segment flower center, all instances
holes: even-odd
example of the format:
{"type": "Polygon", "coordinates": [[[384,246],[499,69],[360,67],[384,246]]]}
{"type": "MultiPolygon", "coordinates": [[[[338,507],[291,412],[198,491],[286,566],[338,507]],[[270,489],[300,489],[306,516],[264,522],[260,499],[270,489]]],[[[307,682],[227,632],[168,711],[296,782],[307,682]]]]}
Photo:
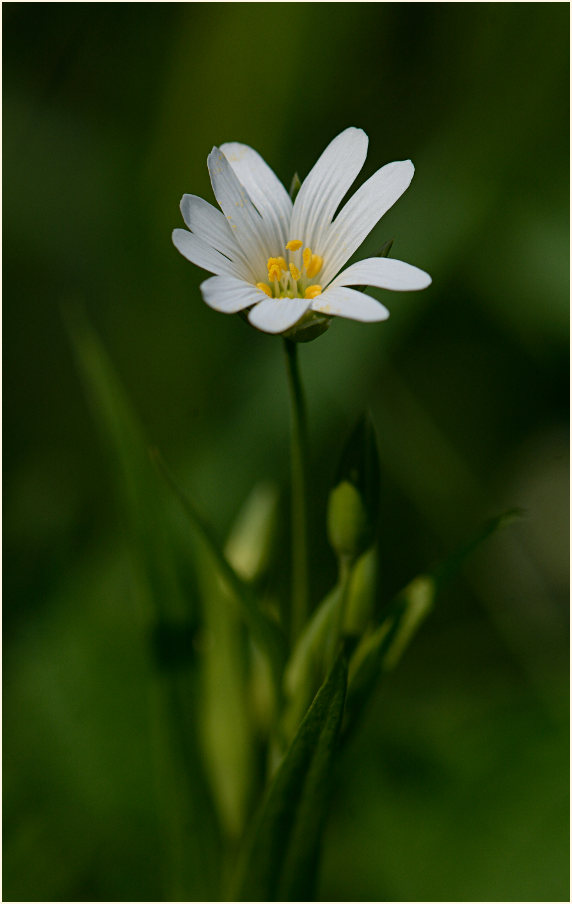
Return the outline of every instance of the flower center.
{"type": "Polygon", "coordinates": [[[294,239],[287,242],[285,249],[287,257],[269,257],[267,262],[268,282],[260,282],[255,285],[270,298],[298,298],[313,299],[322,293],[322,286],[316,283],[312,285],[312,280],[318,275],[323,265],[323,258],[313,253],[309,247],[302,249],[304,242],[298,239],[294,239]]]}

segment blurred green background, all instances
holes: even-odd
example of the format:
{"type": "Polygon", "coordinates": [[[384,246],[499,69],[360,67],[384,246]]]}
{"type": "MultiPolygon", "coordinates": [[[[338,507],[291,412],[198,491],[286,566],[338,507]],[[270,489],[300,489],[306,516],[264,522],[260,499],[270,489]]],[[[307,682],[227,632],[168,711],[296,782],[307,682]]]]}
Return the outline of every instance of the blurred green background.
{"type": "Polygon", "coordinates": [[[251,486],[262,476],[288,488],[288,410],[281,342],[204,306],[197,288],[204,274],[179,256],[169,241],[183,191],[212,199],[205,160],[213,144],[236,140],[257,147],[287,186],[295,169],[304,176],[331,138],[350,124],[363,127],[371,139],[368,160],[357,184],[385,162],[411,157],[417,169],[412,186],[365,243],[366,255],[394,237],[392,255],[430,271],[434,285],[423,293],[377,295],[392,309],[388,323],[364,325],[338,320],[321,339],[300,349],[311,420],[314,598],[329,588],[336,568],[323,529],[326,495],[343,439],[361,410],[370,408],[378,433],[383,476],[380,539],[383,599],[472,535],[484,518],[516,505],[526,516],[482,547],[443,598],[395,673],[383,682],[355,740],[340,759],[324,850],[319,896],[324,900],[568,900],[568,66],[569,8],[564,3],[402,4],[358,3],[6,4],[4,11],[4,900],[155,900],[163,898],[161,836],[147,690],[148,625],[130,578],[127,532],[113,478],[113,464],[97,431],[72,354],[61,311],[84,309],[101,338],[149,437],[161,450],[223,537],[251,486]]]}

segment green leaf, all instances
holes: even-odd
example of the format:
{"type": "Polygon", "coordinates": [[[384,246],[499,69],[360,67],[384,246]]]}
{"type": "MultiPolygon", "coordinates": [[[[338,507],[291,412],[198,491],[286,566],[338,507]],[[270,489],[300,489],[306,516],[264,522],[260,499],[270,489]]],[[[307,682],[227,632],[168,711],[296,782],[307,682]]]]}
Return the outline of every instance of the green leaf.
{"type": "Polygon", "coordinates": [[[380,673],[394,667],[415,633],[431,609],[435,594],[435,583],[430,576],[420,576],[409,584],[392,603],[378,627],[364,636],[355,651],[350,662],[350,673],[345,730],[346,734],[362,712],[378,680],[380,673]]]}
{"type": "Polygon", "coordinates": [[[480,529],[471,539],[456,550],[432,571],[439,588],[440,589],[456,576],[469,557],[484,542],[498,531],[524,516],[525,512],[520,508],[513,508],[487,520],[480,529]]]}
{"type": "Polygon", "coordinates": [[[147,442],[116,373],[95,332],[79,310],[67,309],[64,314],[76,360],[98,426],[106,443],[119,498],[122,502],[132,541],[137,593],[148,614],[155,667],[148,686],[141,691],[150,696],[150,722],[156,756],[156,783],[158,790],[158,808],[165,848],[165,900],[214,899],[220,882],[220,856],[219,831],[203,768],[195,718],[200,689],[192,640],[196,613],[191,601],[181,592],[175,537],[160,484],[149,459],[147,442]]]}
{"type": "MultiPolygon", "coordinates": [[[[275,718],[272,679],[265,662],[250,656],[253,651],[248,639],[243,619],[234,595],[226,582],[222,580],[212,555],[199,543],[203,555],[197,558],[203,605],[204,636],[201,651],[203,684],[201,726],[204,740],[205,766],[210,778],[221,821],[227,836],[234,841],[241,837],[253,794],[256,771],[255,757],[256,745],[255,734],[260,731],[260,722],[266,729],[275,718]],[[261,701],[267,703],[267,709],[262,708],[261,701]]],[[[278,493],[275,486],[266,482],[257,484],[243,505],[233,525],[225,546],[225,556],[243,580],[253,583],[265,573],[268,565],[277,518],[278,493]]]]}
{"type": "Polygon", "coordinates": [[[467,559],[481,544],[498,530],[509,524],[522,515],[522,510],[512,509],[487,521],[471,540],[464,544],[428,575],[422,575],[413,580],[390,604],[376,628],[366,633],[355,650],[350,662],[348,695],[344,733],[346,737],[365,706],[382,672],[394,667],[433,606],[435,600],[442,587],[454,577],[467,559]]]}
{"type": "Polygon", "coordinates": [[[342,603],[343,587],[338,582],[318,606],[297,641],[284,671],[284,710],[281,722],[281,731],[286,742],[293,737],[306,711],[322,682],[326,671],[326,652],[329,640],[336,618],[336,613],[342,603]]]}
{"type": "Polygon", "coordinates": [[[179,501],[188,519],[211,554],[221,575],[235,596],[245,621],[251,631],[253,639],[257,642],[262,651],[268,658],[274,679],[276,692],[279,697],[281,690],[281,682],[286,653],[285,638],[278,625],[263,613],[250,585],[241,579],[224,554],[212,529],[187,496],[175,481],[158,451],[153,449],[152,457],[179,501]]]}
{"type": "Polygon", "coordinates": [[[316,877],[322,828],[327,804],[330,769],[337,743],[343,714],[347,679],[347,660],[343,651],[317,695],[273,780],[240,860],[233,899],[246,901],[311,900],[316,877]]]}
{"type": "Polygon", "coordinates": [[[142,430],[110,361],[97,336],[81,312],[76,309],[66,310],[66,321],[77,363],[96,422],[109,452],[112,474],[116,482],[117,494],[123,506],[132,540],[138,593],[146,608],[156,615],[159,621],[183,621],[189,614],[189,608],[181,596],[172,549],[167,536],[168,528],[165,507],[160,499],[159,485],[148,457],[148,446],[142,430]]]}

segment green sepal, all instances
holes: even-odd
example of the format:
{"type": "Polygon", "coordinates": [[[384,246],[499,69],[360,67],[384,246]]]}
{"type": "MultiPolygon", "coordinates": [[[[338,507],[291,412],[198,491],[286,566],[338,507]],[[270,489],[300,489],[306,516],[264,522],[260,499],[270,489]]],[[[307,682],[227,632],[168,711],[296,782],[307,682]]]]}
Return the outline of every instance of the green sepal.
{"type": "Polygon", "coordinates": [[[294,202],[302,184],[297,172],[295,172],[292,178],[289,190],[289,194],[292,202],[294,202]]]}
{"type": "Polygon", "coordinates": [[[289,339],[294,342],[310,342],[317,338],[321,335],[329,328],[332,318],[309,309],[303,316],[292,328],[283,334],[284,338],[289,339]]]}

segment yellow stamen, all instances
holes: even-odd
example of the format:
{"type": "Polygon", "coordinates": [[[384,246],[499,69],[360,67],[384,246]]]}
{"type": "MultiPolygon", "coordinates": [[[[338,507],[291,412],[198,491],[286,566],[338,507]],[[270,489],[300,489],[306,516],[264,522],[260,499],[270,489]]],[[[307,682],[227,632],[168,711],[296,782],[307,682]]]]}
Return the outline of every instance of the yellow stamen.
{"type": "Polygon", "coordinates": [[[257,282],[256,287],[266,294],[268,297],[272,297],[271,289],[270,288],[266,283],[262,282],[257,282]]]}
{"type": "Polygon", "coordinates": [[[276,280],[280,281],[282,272],[279,264],[275,263],[269,264],[268,269],[268,278],[269,282],[276,280]]]}
{"type": "Polygon", "coordinates": [[[321,285],[317,284],[316,285],[312,285],[307,288],[304,295],[305,299],[312,299],[318,296],[322,293],[322,289],[321,285]]]}
{"type": "Polygon", "coordinates": [[[289,267],[292,278],[296,281],[300,279],[301,275],[301,273],[299,269],[292,263],[290,263],[290,267],[289,267]]]}
{"type": "Polygon", "coordinates": [[[290,240],[285,246],[287,250],[292,251],[296,251],[300,249],[303,245],[303,241],[299,240],[290,240]]]}
{"type": "Polygon", "coordinates": [[[306,266],[306,271],[308,278],[312,278],[319,272],[322,267],[323,263],[323,258],[316,254],[312,254],[310,264],[306,266]]]}
{"type": "Polygon", "coordinates": [[[280,270],[288,271],[288,267],[284,258],[285,257],[279,256],[281,257],[269,257],[267,261],[267,267],[269,272],[273,268],[277,268],[280,270]]]}
{"type": "Polygon", "coordinates": [[[310,248],[306,247],[304,250],[303,255],[303,263],[305,268],[308,269],[309,266],[312,258],[312,253],[310,248]]]}

